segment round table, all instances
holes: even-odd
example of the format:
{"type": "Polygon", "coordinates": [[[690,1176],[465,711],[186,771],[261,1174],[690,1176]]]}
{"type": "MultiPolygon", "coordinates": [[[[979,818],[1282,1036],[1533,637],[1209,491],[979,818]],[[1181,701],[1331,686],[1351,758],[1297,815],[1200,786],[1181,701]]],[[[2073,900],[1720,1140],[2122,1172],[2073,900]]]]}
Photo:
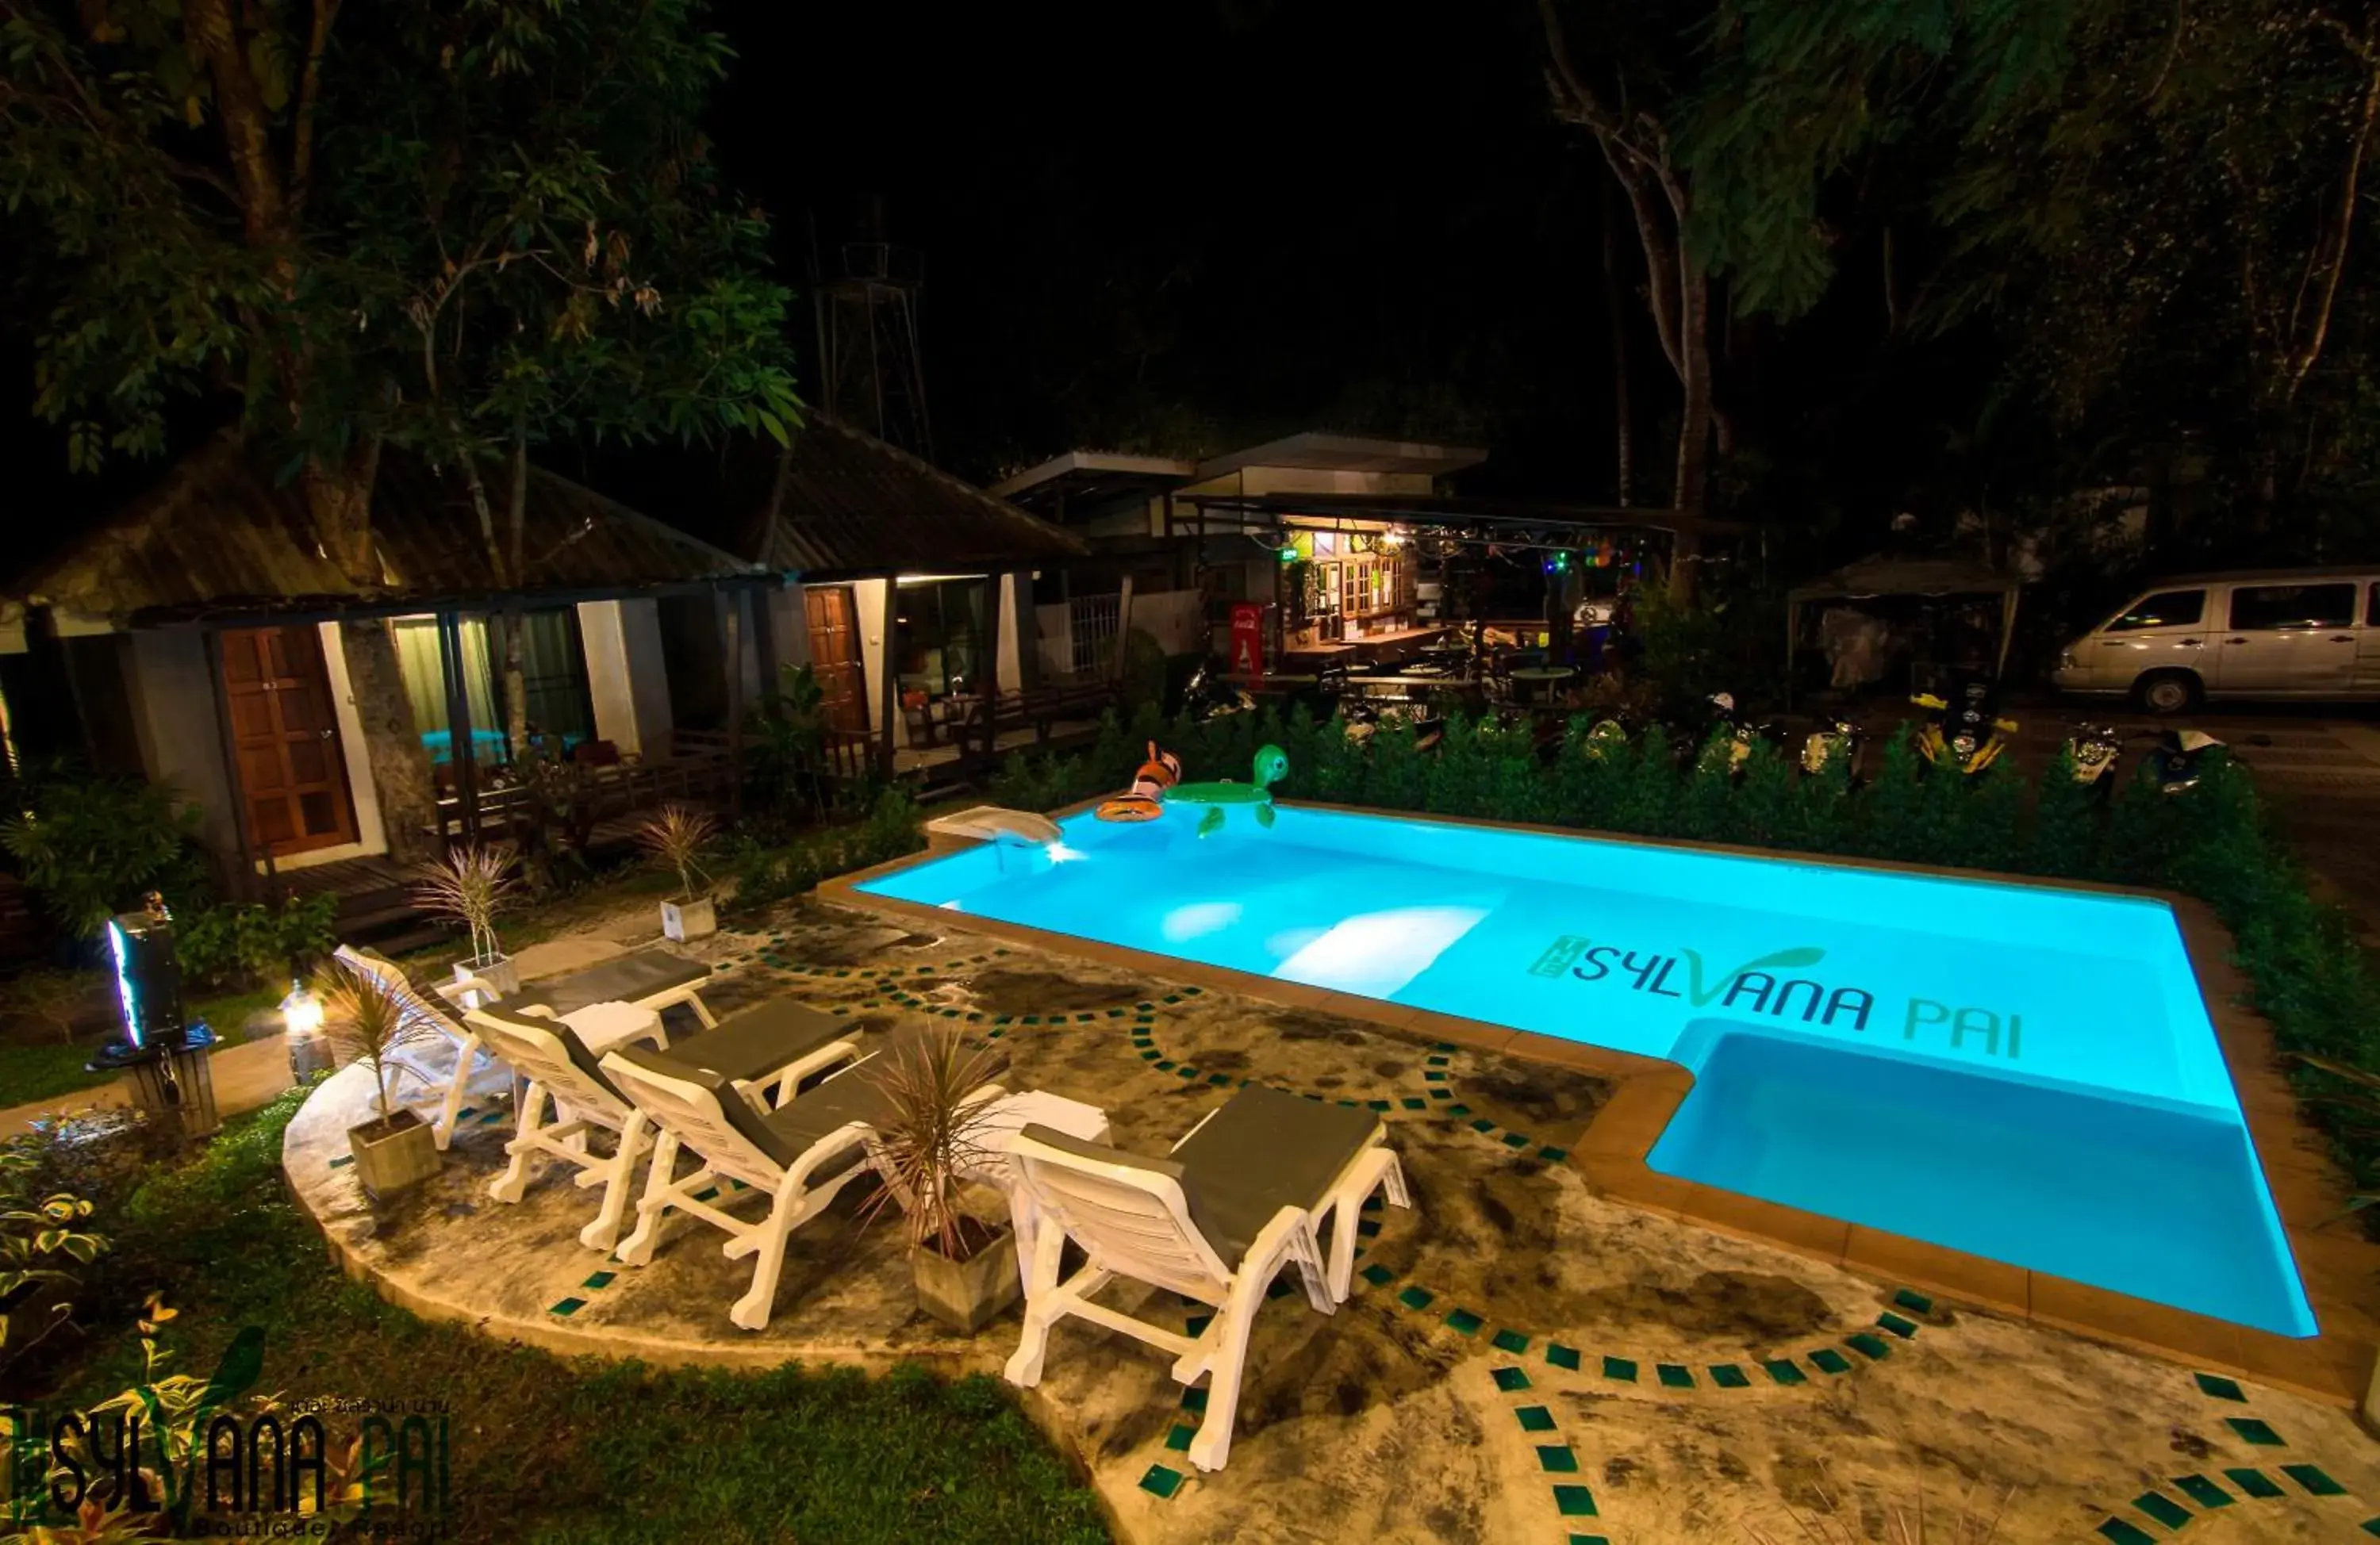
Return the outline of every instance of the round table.
{"type": "Polygon", "coordinates": [[[1575,676],[1576,672],[1572,667],[1548,666],[1515,668],[1507,674],[1515,686],[1515,698],[1524,702],[1535,701],[1539,689],[1548,691],[1575,676]]]}

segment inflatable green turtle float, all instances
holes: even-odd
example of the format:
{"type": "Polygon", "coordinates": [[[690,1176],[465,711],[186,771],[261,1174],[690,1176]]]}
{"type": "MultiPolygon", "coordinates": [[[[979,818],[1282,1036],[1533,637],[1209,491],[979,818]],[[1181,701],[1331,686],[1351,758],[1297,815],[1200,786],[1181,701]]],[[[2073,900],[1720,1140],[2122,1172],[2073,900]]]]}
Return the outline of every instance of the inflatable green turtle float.
{"type": "Polygon", "coordinates": [[[1287,774],[1287,756],[1277,745],[1266,744],[1254,754],[1251,783],[1243,784],[1228,780],[1178,784],[1164,796],[1166,804],[1206,806],[1197,823],[1197,835],[1203,838],[1223,828],[1227,808],[1249,807],[1258,827],[1271,827],[1276,818],[1269,787],[1287,774]]]}

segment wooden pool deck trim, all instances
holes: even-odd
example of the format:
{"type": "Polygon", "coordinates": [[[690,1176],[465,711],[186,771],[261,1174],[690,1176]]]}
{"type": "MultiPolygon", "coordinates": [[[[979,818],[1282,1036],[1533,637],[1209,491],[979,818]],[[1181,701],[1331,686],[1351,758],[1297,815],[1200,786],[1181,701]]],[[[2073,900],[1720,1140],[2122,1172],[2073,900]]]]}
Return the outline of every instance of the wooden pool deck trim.
{"type": "Polygon", "coordinates": [[[917,923],[952,926],[1287,1007],[1328,1012],[1415,1036],[1583,1070],[1609,1080],[1614,1089],[1568,1157],[1597,1191],[1633,1205],[1811,1257],[1895,1285],[1905,1285],[2206,1370],[2241,1377],[2350,1408],[2364,1403],[2380,1347],[2380,1249],[2344,1212],[2350,1190],[2321,1133],[2303,1120],[2266,1021],[2243,1005],[2250,984],[2232,960],[2232,941],[2209,907],[2192,897],[2103,884],[1689,841],[1664,841],[1581,829],[1281,801],[1285,806],[1577,838],[1630,845],[2155,899],[2172,907],[2308,1298],[2323,1333],[2306,1340],[2286,1337],[1653,1171],[1645,1160],[1694,1081],[1682,1065],[1453,1016],[859,892],[856,886],[940,855],[914,855],[820,883],[820,899],[917,923]]]}

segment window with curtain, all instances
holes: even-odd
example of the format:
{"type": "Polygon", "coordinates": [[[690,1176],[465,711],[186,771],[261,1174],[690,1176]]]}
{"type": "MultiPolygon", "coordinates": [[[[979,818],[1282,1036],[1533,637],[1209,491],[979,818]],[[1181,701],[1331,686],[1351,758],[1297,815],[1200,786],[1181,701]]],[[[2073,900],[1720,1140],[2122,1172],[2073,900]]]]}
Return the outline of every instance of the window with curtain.
{"type": "MultiPolygon", "coordinates": [[[[592,709],[582,640],[574,607],[522,612],[520,619],[526,716],[531,734],[551,737],[558,749],[568,749],[592,737],[592,709]]],[[[417,726],[434,764],[445,765],[454,757],[438,627],[434,616],[397,618],[393,623],[399,664],[417,726]]],[[[466,699],[476,764],[486,766],[509,760],[504,683],[486,620],[474,618],[460,622],[466,699]]]]}
{"type": "MultiPolygon", "coordinates": [[[[393,621],[397,658],[417,727],[434,765],[450,764],[454,754],[453,727],[449,719],[440,634],[434,616],[401,617],[393,621]]],[[[466,705],[469,718],[475,761],[484,764],[504,759],[505,746],[485,623],[473,618],[460,623],[466,705]]]]}

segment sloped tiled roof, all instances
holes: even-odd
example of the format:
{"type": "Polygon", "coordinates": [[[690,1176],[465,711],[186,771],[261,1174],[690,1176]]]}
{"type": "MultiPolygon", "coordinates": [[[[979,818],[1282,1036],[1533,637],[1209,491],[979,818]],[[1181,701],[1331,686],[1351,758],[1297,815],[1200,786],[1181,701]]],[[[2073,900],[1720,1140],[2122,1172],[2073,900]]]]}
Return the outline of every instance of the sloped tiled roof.
{"type": "MultiPolygon", "coordinates": [[[[382,574],[378,585],[357,585],[330,560],[295,484],[282,484],[235,438],[225,434],[179,463],[155,486],[15,585],[7,598],[133,626],[231,613],[335,611],[349,607],[470,602],[509,594],[616,594],[756,575],[756,566],[561,477],[531,467],[524,513],[522,584],[514,587],[495,584],[483,532],[462,478],[393,451],[381,460],[371,523],[382,574]]],[[[509,481],[492,477],[491,497],[502,501],[509,481]]],[[[507,541],[501,502],[496,514],[500,538],[507,541]]]]}
{"type": "Polygon", "coordinates": [[[829,416],[813,413],[795,433],[774,521],[767,520],[765,503],[754,517],[755,540],[747,546],[764,567],[820,579],[870,573],[1026,565],[1079,556],[1087,550],[1077,538],[1017,507],[829,416]]]}

